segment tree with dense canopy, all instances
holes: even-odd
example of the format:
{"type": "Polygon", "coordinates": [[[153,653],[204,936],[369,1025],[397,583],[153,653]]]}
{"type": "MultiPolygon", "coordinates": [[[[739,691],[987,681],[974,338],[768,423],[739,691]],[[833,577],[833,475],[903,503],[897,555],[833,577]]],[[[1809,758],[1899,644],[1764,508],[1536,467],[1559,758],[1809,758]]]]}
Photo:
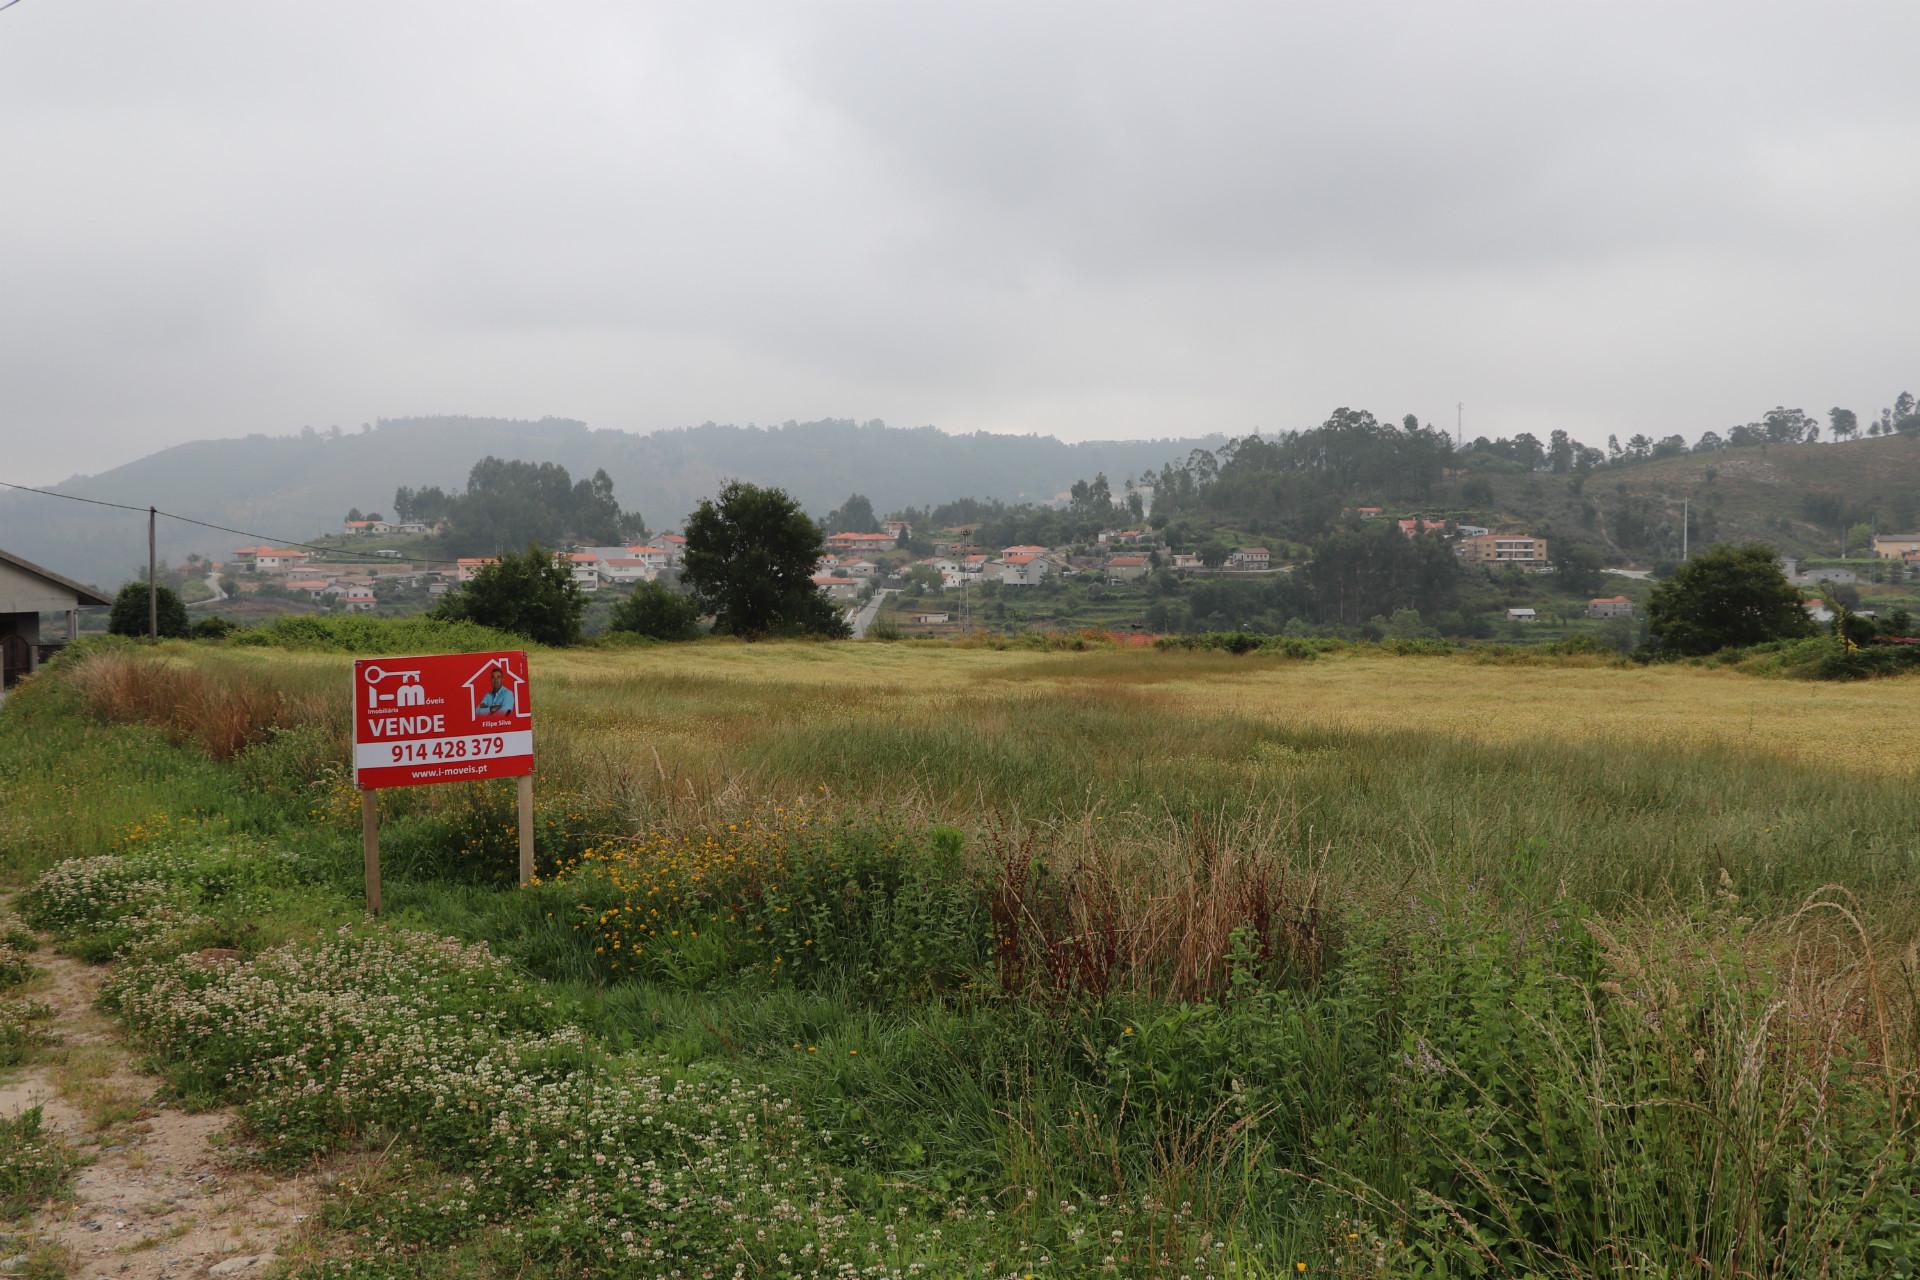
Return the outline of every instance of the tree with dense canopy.
{"type": "MultiPolygon", "coordinates": [[[[149,587],[144,581],[133,581],[125,584],[116,595],[109,616],[108,633],[120,636],[143,637],[149,635],[149,587]]],[[[167,586],[158,586],[157,591],[158,636],[165,638],[186,638],[191,630],[186,610],[178,595],[167,586]]]]}
{"type": "Polygon", "coordinates": [[[871,502],[864,494],[852,493],[842,506],[830,512],[824,522],[827,532],[875,533],[880,531],[879,522],[871,502]]]}
{"type": "Polygon", "coordinates": [[[715,616],[715,631],[751,638],[774,634],[812,634],[843,638],[851,633],[848,624],[812,582],[815,567],[824,552],[824,534],[785,491],[732,480],[712,499],[702,500],[685,525],[686,546],[681,574],[702,605],[715,616]]]}
{"type": "MultiPolygon", "coordinates": [[[[444,501],[453,550],[461,554],[487,554],[533,542],[560,547],[574,542],[592,545],[618,545],[645,532],[639,513],[622,511],[615,498],[612,481],[603,469],[576,483],[560,464],[506,460],[489,456],[473,465],[465,492],[444,501]]],[[[414,494],[403,489],[396,497],[406,497],[415,515],[424,518],[438,490],[423,490],[414,494]]]]}
{"type": "Polygon", "coordinates": [[[1772,548],[1760,543],[1715,546],[1681,565],[1670,578],[1656,585],[1648,603],[1649,635],[1658,656],[1689,656],[1810,634],[1812,629],[1797,591],[1789,584],[1772,548]]]}
{"type": "Polygon", "coordinates": [[[568,566],[539,544],[530,544],[524,552],[503,554],[496,562],[482,566],[471,580],[444,598],[435,612],[441,618],[468,621],[514,633],[540,643],[563,646],[579,643],[585,602],[568,566]]]}

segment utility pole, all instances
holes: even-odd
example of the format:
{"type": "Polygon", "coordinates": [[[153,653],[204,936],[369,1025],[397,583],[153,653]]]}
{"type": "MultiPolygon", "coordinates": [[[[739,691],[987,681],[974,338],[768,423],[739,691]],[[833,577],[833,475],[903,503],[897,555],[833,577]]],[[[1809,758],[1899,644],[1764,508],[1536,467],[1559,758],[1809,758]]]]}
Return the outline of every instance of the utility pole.
{"type": "Polygon", "coordinates": [[[158,637],[157,616],[157,560],[156,549],[157,545],[156,532],[157,510],[151,505],[149,511],[149,637],[154,640],[158,637]]]}

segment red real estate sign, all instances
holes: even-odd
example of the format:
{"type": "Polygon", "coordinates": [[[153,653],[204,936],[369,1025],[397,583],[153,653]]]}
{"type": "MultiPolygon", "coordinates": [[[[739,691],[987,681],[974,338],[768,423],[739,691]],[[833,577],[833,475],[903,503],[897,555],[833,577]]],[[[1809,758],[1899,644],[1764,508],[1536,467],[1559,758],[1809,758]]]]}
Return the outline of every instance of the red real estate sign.
{"type": "Polygon", "coordinates": [[[506,652],[356,660],[353,669],[355,783],[361,790],[529,775],[533,772],[532,713],[526,653],[506,652]]]}

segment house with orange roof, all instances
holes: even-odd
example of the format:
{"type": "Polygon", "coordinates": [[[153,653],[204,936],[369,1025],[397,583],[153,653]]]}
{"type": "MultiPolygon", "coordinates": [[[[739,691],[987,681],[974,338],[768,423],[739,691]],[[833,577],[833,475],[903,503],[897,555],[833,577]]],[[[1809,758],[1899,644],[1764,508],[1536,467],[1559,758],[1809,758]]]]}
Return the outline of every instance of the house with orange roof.
{"type": "Polygon", "coordinates": [[[1145,576],[1149,572],[1150,566],[1149,557],[1142,555],[1117,555],[1109,558],[1105,566],[1105,578],[1108,583],[1121,583],[1135,581],[1145,576]]]}
{"type": "Polygon", "coordinates": [[[472,581],[483,567],[498,563],[498,557],[465,557],[457,560],[455,577],[458,582],[464,584],[472,581]]]}
{"type": "Polygon", "coordinates": [[[1622,595],[1589,599],[1585,612],[1588,618],[1633,617],[1634,607],[1630,599],[1622,595]]]}
{"type": "Polygon", "coordinates": [[[828,536],[825,541],[828,548],[839,551],[868,551],[884,550],[897,545],[897,540],[893,535],[882,533],[839,532],[828,536]]]}
{"type": "Polygon", "coordinates": [[[555,554],[555,561],[568,568],[572,580],[582,592],[594,592],[599,589],[601,580],[599,571],[602,560],[600,553],[588,550],[576,550],[569,552],[555,554]]]}
{"type": "Polygon", "coordinates": [[[1021,586],[1038,585],[1056,568],[1045,555],[1021,550],[1013,554],[1003,555],[998,562],[999,580],[1003,586],[1021,586]]]}
{"type": "Polygon", "coordinates": [[[283,573],[289,570],[303,568],[311,556],[309,552],[294,548],[279,548],[257,547],[253,562],[254,571],[262,573],[283,573]]]}

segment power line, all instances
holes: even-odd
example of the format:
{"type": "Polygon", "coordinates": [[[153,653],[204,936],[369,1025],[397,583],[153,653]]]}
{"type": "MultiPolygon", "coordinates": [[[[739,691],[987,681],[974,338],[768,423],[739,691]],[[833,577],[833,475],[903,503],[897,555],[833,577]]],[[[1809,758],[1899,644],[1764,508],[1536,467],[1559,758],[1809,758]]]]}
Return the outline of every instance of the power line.
{"type": "Polygon", "coordinates": [[[429,566],[457,565],[458,561],[412,557],[391,557],[357,556],[333,548],[286,539],[259,532],[233,528],[155,508],[143,507],[58,492],[4,481],[0,481],[0,487],[99,506],[145,514],[149,512],[191,525],[250,538],[256,538],[285,547],[316,551],[335,558],[338,563],[375,565],[414,564],[429,566]]]}

